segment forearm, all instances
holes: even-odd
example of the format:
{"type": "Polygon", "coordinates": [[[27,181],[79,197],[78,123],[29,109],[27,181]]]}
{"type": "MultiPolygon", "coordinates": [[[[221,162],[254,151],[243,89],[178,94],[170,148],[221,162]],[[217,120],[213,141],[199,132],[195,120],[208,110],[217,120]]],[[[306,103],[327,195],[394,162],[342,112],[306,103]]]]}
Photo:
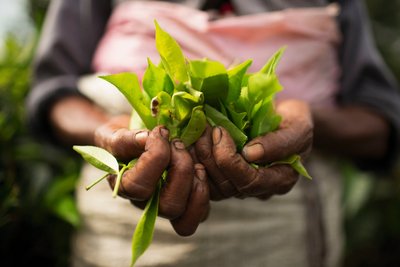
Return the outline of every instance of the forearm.
{"type": "Polygon", "coordinates": [[[335,153],[339,155],[361,160],[364,159],[382,159],[386,154],[388,149],[390,129],[387,121],[380,115],[365,107],[359,106],[347,106],[349,107],[330,108],[315,108],[312,110],[314,123],[314,148],[335,153]]]}
{"type": "Polygon", "coordinates": [[[94,145],[94,133],[97,128],[108,120],[108,117],[105,112],[85,98],[78,96],[71,96],[58,100],[52,107],[49,113],[49,117],[52,133],[59,142],[64,145],[76,145],[80,144],[89,145],[94,145]]]}

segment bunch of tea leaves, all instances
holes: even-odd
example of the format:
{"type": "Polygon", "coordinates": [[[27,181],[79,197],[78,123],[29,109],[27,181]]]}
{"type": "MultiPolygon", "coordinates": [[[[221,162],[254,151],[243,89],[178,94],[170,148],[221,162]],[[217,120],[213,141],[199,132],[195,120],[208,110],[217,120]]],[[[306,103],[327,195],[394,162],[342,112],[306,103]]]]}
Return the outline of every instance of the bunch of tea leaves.
{"type": "MultiPolygon", "coordinates": [[[[156,66],[149,58],[147,68],[143,77],[141,86],[136,75],[132,73],[122,73],[101,77],[115,86],[122,92],[133,108],[130,128],[146,128],[150,130],[159,125],[163,125],[170,131],[170,139],[180,138],[187,148],[202,135],[207,123],[224,127],[234,140],[239,151],[248,140],[275,130],[279,127],[281,118],[274,110],[274,95],[282,89],[275,71],[284,49],[279,49],[257,73],[247,73],[252,61],[248,60],[229,69],[219,62],[206,59],[198,60],[190,60],[186,58],[177,42],[155,22],[156,34],[156,47],[160,56],[160,63],[156,66]]],[[[127,164],[120,163],[109,153],[101,148],[90,146],[74,146],[75,150],[80,153],[89,163],[106,172],[105,176],[94,182],[89,188],[96,184],[109,174],[117,175],[116,183],[113,195],[117,195],[120,182],[124,172],[135,164],[136,158],[127,164]]],[[[159,188],[148,203],[139,222],[136,227],[132,242],[132,267],[149,245],[152,239],[155,221],[158,211],[159,188]]],[[[298,155],[294,155],[288,158],[271,164],[290,164],[297,172],[306,177],[311,178],[302,164],[298,155]]],[[[159,185],[160,189],[166,176],[165,171],[159,185]]]]}

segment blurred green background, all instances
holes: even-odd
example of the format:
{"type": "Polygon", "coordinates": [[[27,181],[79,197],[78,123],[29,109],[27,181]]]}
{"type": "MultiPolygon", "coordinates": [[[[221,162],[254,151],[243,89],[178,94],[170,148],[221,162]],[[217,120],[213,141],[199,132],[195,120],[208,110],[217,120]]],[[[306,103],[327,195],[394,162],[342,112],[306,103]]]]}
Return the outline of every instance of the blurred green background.
{"type": "MultiPolygon", "coordinates": [[[[70,249],[69,244],[72,232],[80,223],[74,199],[74,188],[81,162],[78,157],[35,142],[27,131],[25,123],[25,112],[24,101],[30,85],[31,62],[48,4],[48,0],[0,0],[0,252],[1,266],[67,266],[70,249]]],[[[348,163],[343,163],[345,189],[343,203],[345,219],[344,223],[347,236],[344,267],[365,267],[400,266],[400,164],[390,173],[383,175],[361,172],[348,163]]],[[[366,0],[368,7],[377,44],[384,58],[399,81],[400,79],[400,0],[385,1],[375,0],[366,0]]]]}

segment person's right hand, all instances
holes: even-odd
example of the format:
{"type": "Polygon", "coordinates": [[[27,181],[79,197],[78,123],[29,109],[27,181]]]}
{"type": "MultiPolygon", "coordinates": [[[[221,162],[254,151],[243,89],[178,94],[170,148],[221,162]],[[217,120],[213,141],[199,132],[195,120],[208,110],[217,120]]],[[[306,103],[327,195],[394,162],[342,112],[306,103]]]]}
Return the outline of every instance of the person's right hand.
{"type": "MultiPolygon", "coordinates": [[[[115,118],[96,130],[95,139],[96,145],[103,147],[119,159],[126,161],[138,158],[135,165],[124,173],[119,189],[119,195],[130,200],[137,206],[142,208],[155,191],[158,183],[164,171],[168,170],[166,181],[161,190],[160,194],[159,215],[170,220],[175,231],[180,235],[190,235],[194,233],[199,225],[207,216],[209,209],[209,196],[206,173],[202,164],[194,164],[190,155],[180,140],[169,141],[169,134],[167,129],[161,126],[155,127],[152,131],[142,130],[129,130],[127,126],[129,122],[129,116],[115,118]]],[[[115,183],[116,175],[111,175],[108,180],[113,189],[115,183]]]]}

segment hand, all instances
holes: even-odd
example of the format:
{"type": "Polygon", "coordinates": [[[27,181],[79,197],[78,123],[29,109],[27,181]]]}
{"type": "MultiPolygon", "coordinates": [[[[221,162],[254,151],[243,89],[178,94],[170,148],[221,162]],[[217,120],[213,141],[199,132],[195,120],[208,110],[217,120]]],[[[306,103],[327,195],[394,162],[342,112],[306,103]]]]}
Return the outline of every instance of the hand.
{"type": "MultiPolygon", "coordinates": [[[[205,169],[201,164],[193,164],[192,158],[180,140],[168,141],[168,130],[160,126],[155,128],[151,131],[132,131],[125,128],[130,118],[119,117],[114,119],[100,128],[96,133],[98,144],[112,153],[118,158],[128,160],[138,158],[137,162],[133,168],[126,171],[123,176],[119,190],[119,195],[130,200],[137,206],[143,208],[155,190],[164,170],[168,169],[166,182],[162,188],[160,194],[159,215],[170,220],[175,231],[180,235],[186,236],[194,233],[200,223],[207,217],[209,209],[209,194],[205,169]]],[[[108,180],[113,189],[115,184],[115,176],[111,175],[108,180]]]]}
{"type": "Polygon", "coordinates": [[[257,169],[249,163],[255,163],[263,165],[282,159],[294,154],[299,154],[304,158],[311,150],[313,134],[313,124],[309,107],[305,103],[294,100],[287,100],[279,103],[276,110],[282,117],[280,128],[274,132],[253,139],[245,146],[241,154],[237,153],[235,144],[226,130],[220,127],[208,128],[195,145],[196,154],[199,161],[204,164],[210,177],[209,182],[211,199],[218,200],[234,196],[243,198],[248,197],[257,197],[261,199],[266,199],[275,194],[284,194],[290,191],[298,179],[298,174],[288,165],[276,165],[266,168],[261,166],[257,169]]]}

